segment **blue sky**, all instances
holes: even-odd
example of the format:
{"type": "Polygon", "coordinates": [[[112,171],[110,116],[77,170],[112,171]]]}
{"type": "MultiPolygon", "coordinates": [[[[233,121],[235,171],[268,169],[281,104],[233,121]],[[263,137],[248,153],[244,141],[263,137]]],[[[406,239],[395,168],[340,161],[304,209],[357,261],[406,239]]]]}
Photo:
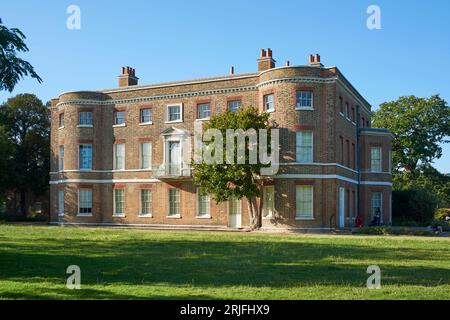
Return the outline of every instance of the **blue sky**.
{"type": "MultiPolygon", "coordinates": [[[[233,64],[237,73],[255,71],[260,48],[271,47],[279,66],[289,59],[293,65],[306,64],[308,53],[320,53],[325,66],[336,65],[376,109],[380,103],[405,95],[429,96],[437,93],[450,103],[450,87],[448,79],[450,68],[450,42],[449,1],[378,1],[351,0],[341,1],[251,1],[157,1],[28,1],[17,0],[1,3],[0,16],[7,27],[19,27],[26,35],[30,52],[22,56],[32,64],[45,82],[39,85],[36,81],[28,79],[21,82],[12,93],[0,92],[0,103],[15,94],[27,92],[34,93],[45,102],[63,91],[85,89],[98,89],[115,87],[121,66],[129,65],[135,68],[141,84],[227,74],[233,64]],[[370,30],[366,28],[367,6],[375,4],[381,8],[381,30],[370,30]],[[72,3],[81,8],[81,30],[66,29],[67,8],[72,3]]],[[[434,163],[441,171],[450,172],[450,145],[446,144],[443,157],[434,163]]]]}

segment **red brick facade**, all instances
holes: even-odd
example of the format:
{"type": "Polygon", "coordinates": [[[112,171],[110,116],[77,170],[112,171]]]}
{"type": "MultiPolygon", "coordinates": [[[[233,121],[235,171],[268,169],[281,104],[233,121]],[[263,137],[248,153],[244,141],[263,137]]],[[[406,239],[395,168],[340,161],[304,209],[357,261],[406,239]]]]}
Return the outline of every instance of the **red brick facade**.
{"type": "Polygon", "coordinates": [[[273,94],[275,110],[270,114],[280,127],[280,168],[269,184],[273,190],[273,214],[262,222],[264,227],[321,228],[352,226],[357,213],[362,217],[364,224],[370,224],[373,209],[379,202],[383,223],[390,223],[391,176],[390,166],[391,134],[386,130],[370,128],[371,108],[366,101],[335,67],[325,68],[320,62],[320,56],[310,57],[308,65],[275,67],[272,50],[262,51],[258,63],[259,72],[151,85],[138,85],[134,68],[123,68],[119,81],[119,88],[101,91],[64,93],[52,101],[51,153],[51,220],[55,223],[73,223],[208,226],[248,226],[247,206],[244,200],[241,204],[241,214],[230,217],[230,202],[216,204],[211,196],[208,214],[199,215],[200,201],[187,164],[178,175],[168,177],[157,169],[167,161],[167,150],[171,132],[177,132],[183,135],[181,143],[191,139],[198,116],[198,104],[209,104],[211,115],[225,111],[229,102],[239,100],[243,106],[256,106],[263,112],[263,95],[273,94]],[[312,161],[299,164],[296,154],[297,132],[312,132],[312,161]],[[91,145],[92,165],[88,170],[80,169],[80,144],[91,145]],[[124,170],[114,170],[115,149],[117,144],[124,145],[124,170]],[[311,92],[312,107],[297,108],[297,91],[311,92]],[[142,143],[151,143],[151,167],[142,168],[142,143]],[[168,122],[168,105],[180,106],[182,121],[168,122]],[[143,189],[151,191],[151,213],[142,215],[143,199],[143,189]],[[92,112],[92,125],[79,125],[80,112],[92,112]],[[151,109],[151,122],[141,123],[141,109],[151,109]],[[113,125],[116,111],[124,112],[125,124],[113,125]],[[79,189],[88,190],[92,195],[92,203],[85,204],[79,189]],[[313,214],[303,219],[298,205],[313,214]],[[80,214],[80,206],[90,206],[90,214],[80,214]],[[312,196],[312,202],[298,202],[299,197],[304,200],[312,196]],[[379,163],[381,168],[373,173],[372,166],[379,163]],[[382,158],[378,162],[372,159],[371,153],[382,158]],[[64,126],[60,126],[60,114],[64,114],[64,126]],[[123,206],[123,215],[113,213],[123,206]],[[64,148],[64,159],[60,159],[60,148],[64,148]],[[116,189],[124,190],[118,192],[116,204],[114,193],[116,189]],[[170,192],[174,187],[178,192],[170,192]]]}

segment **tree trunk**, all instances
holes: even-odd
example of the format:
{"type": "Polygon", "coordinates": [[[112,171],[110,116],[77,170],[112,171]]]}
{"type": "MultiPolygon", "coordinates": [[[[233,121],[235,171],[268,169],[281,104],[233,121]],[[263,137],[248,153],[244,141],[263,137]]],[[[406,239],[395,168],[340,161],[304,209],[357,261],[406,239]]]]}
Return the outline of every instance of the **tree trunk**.
{"type": "Polygon", "coordinates": [[[26,201],[26,191],[23,189],[21,189],[20,192],[20,212],[25,218],[27,214],[26,201]]]}
{"type": "Polygon", "coordinates": [[[247,198],[250,226],[251,230],[255,230],[260,228],[261,226],[261,213],[260,206],[257,205],[257,201],[255,197],[251,197],[253,198],[247,198]]]}

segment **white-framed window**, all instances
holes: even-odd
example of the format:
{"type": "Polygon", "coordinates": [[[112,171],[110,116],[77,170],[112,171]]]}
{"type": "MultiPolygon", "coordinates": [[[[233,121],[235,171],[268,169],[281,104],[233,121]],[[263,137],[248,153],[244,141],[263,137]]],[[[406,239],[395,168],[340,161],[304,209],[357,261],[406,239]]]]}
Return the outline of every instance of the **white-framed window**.
{"type": "Polygon", "coordinates": [[[152,214],[152,191],[149,189],[141,189],[140,192],[140,215],[143,216],[151,216],[152,214]]]}
{"type": "Polygon", "coordinates": [[[142,108],[144,109],[140,109],[140,123],[152,123],[152,109],[150,108],[142,108]]]}
{"type": "Polygon", "coordinates": [[[59,114],[59,128],[63,128],[65,125],[64,113],[63,112],[59,114]]]}
{"type": "Polygon", "coordinates": [[[181,122],[182,120],[182,112],[183,112],[182,108],[182,104],[180,103],[181,104],[168,105],[167,108],[167,122],[181,122]]]}
{"type": "Polygon", "coordinates": [[[201,193],[201,191],[199,190],[197,190],[198,200],[198,208],[197,217],[210,217],[210,195],[208,194],[201,193]]]}
{"type": "Polygon", "coordinates": [[[297,91],[296,94],[296,108],[297,110],[302,109],[309,109],[313,108],[313,92],[311,91],[297,91]]]}
{"type": "Polygon", "coordinates": [[[296,186],[296,219],[314,219],[313,212],[313,186],[302,185],[300,186],[296,186]]]}
{"type": "Polygon", "coordinates": [[[262,216],[267,219],[272,217],[274,212],[274,186],[267,186],[263,187],[263,203],[262,216]]]}
{"type": "Polygon", "coordinates": [[[268,94],[263,96],[263,107],[264,111],[268,112],[272,112],[275,111],[274,99],[274,95],[272,94],[268,94]]]}
{"type": "Polygon", "coordinates": [[[124,125],[125,123],[125,111],[115,111],[114,114],[114,125],[124,125]]]}
{"type": "Polygon", "coordinates": [[[372,220],[373,218],[379,209],[380,216],[380,220],[381,222],[382,212],[382,192],[371,192],[371,216],[372,220]]]}
{"type": "Polygon", "coordinates": [[[60,171],[64,170],[64,147],[65,146],[61,145],[59,147],[59,156],[58,161],[59,159],[58,163],[59,169],[60,171]]]}
{"type": "Polygon", "coordinates": [[[114,215],[117,216],[123,216],[125,213],[125,190],[123,189],[114,189],[114,215]]]}
{"type": "Polygon", "coordinates": [[[125,144],[114,144],[114,170],[124,170],[125,168],[125,144]]]}
{"type": "Polygon", "coordinates": [[[63,189],[59,189],[58,192],[58,214],[59,216],[63,216],[64,214],[64,191],[63,189]]]}
{"type": "Polygon", "coordinates": [[[382,171],[381,164],[381,148],[379,147],[372,147],[371,150],[371,171],[374,172],[380,172],[382,171]]]}
{"type": "Polygon", "coordinates": [[[345,115],[348,120],[349,118],[349,112],[350,114],[349,108],[349,104],[347,101],[345,104],[345,115]]]}
{"type": "Polygon", "coordinates": [[[171,217],[176,217],[180,216],[180,190],[178,189],[172,188],[170,189],[169,190],[169,212],[168,216],[171,217]]]}
{"type": "Polygon", "coordinates": [[[151,169],[152,163],[152,144],[149,142],[144,142],[140,144],[140,163],[141,169],[151,169]]]}
{"type": "Polygon", "coordinates": [[[79,147],[79,169],[84,170],[92,170],[92,144],[80,144],[79,147]]]}
{"type": "Polygon", "coordinates": [[[241,100],[230,100],[232,101],[228,101],[227,106],[229,111],[234,112],[236,112],[241,106],[241,100]]]}
{"type": "Polygon", "coordinates": [[[211,107],[209,103],[203,103],[197,105],[197,119],[206,119],[210,118],[211,114],[211,107]]]}
{"type": "Polygon", "coordinates": [[[93,113],[89,111],[78,112],[78,115],[79,119],[78,124],[81,126],[92,126],[93,124],[93,113]]]}
{"type": "Polygon", "coordinates": [[[240,215],[241,213],[241,200],[238,199],[234,197],[233,197],[229,199],[229,214],[232,215],[240,215]]]}
{"type": "Polygon", "coordinates": [[[305,163],[309,163],[313,162],[313,132],[311,131],[297,131],[296,134],[296,161],[298,162],[305,163]]]}
{"type": "Polygon", "coordinates": [[[78,215],[88,215],[88,216],[92,215],[92,189],[84,188],[78,190],[78,215]]]}

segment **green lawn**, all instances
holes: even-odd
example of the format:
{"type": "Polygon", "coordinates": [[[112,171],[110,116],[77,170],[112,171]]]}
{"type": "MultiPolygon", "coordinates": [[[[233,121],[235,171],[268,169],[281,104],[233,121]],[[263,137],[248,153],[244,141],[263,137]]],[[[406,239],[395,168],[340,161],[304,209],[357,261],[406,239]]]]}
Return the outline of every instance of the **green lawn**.
{"type": "Polygon", "coordinates": [[[190,232],[112,229],[102,228],[49,227],[0,225],[0,299],[24,299],[45,298],[68,299],[78,298],[86,299],[278,299],[450,299],[450,238],[302,235],[250,233],[190,232]],[[366,289],[366,267],[373,264],[379,265],[382,273],[381,290],[366,289]],[[70,290],[66,288],[66,268],[70,265],[79,265],[81,269],[81,290],[70,290]]]}

